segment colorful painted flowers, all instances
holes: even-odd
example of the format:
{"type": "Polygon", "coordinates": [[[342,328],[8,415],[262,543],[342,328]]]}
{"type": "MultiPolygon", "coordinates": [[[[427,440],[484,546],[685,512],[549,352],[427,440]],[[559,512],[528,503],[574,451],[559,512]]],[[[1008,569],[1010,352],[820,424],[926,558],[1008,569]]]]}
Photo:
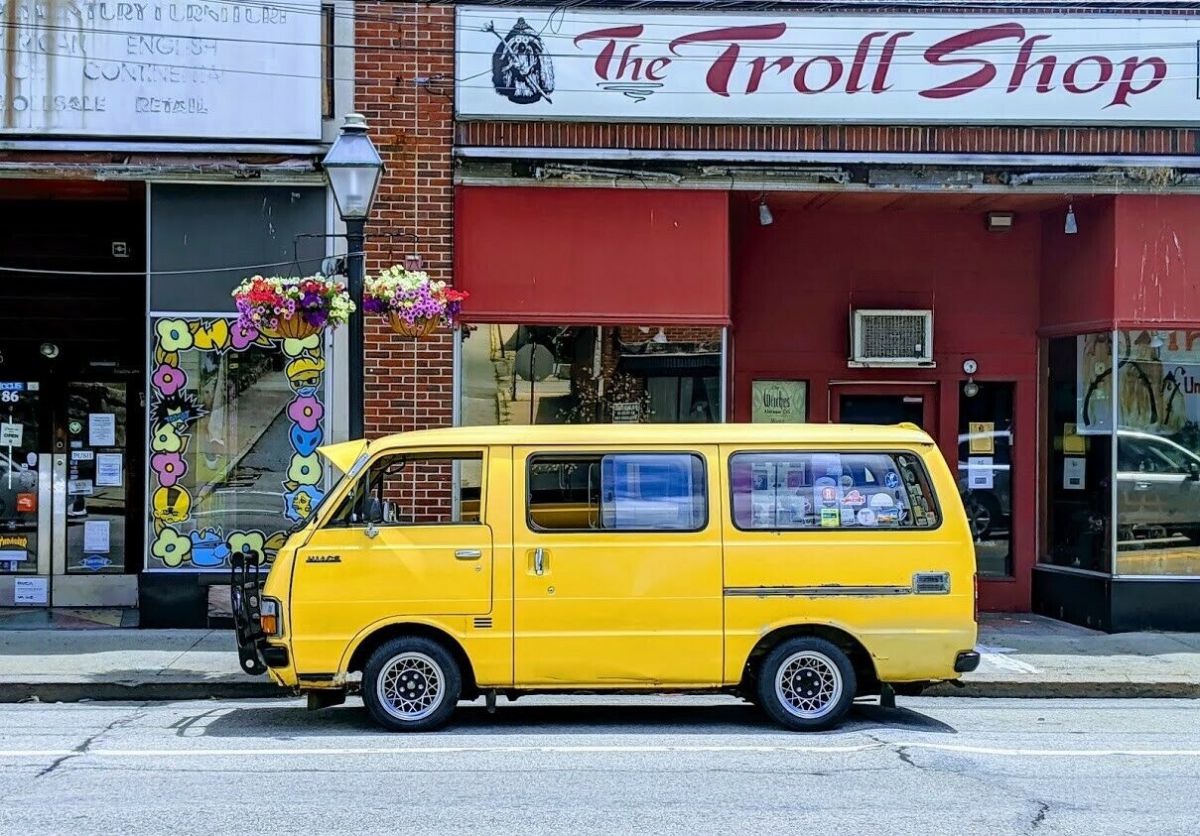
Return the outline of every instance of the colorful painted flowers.
{"type": "MultiPolygon", "coordinates": [[[[311,331],[272,331],[269,320],[256,322],[252,317],[247,321],[196,318],[156,320],[153,325],[155,367],[150,375],[151,415],[149,436],[151,481],[149,551],[159,567],[214,569],[228,565],[232,554],[254,555],[258,561],[268,562],[287,539],[287,524],[309,519],[323,498],[323,464],[316,451],[325,436],[323,394],[325,365],[322,335],[311,331]],[[240,440],[222,430],[231,419],[230,410],[240,415],[241,403],[230,399],[237,368],[260,370],[239,386],[253,385],[262,374],[274,376],[253,401],[266,407],[255,421],[286,417],[288,434],[280,442],[286,455],[283,473],[276,473],[282,489],[276,523],[246,532],[244,514],[214,498],[213,489],[222,487],[236,472],[240,461],[253,450],[258,434],[240,440]],[[193,438],[199,418],[221,415],[219,422],[206,426],[208,449],[196,451],[193,438]],[[211,453],[216,442],[228,442],[230,448],[211,453]]],[[[353,308],[335,301],[315,303],[330,309],[323,320],[319,310],[313,319],[323,324],[344,322],[353,308]]],[[[315,306],[302,297],[281,303],[281,312],[271,311],[271,318],[292,313],[300,323],[315,306]]],[[[308,287],[306,292],[323,293],[321,288],[308,287]]],[[[338,294],[341,286],[327,283],[338,294]]]]}
{"type": "Polygon", "coordinates": [[[173,395],[186,385],[187,381],[186,373],[175,367],[164,363],[159,366],[152,375],[152,383],[165,397],[173,395]]]}
{"type": "Polygon", "coordinates": [[[288,409],[288,417],[303,430],[311,432],[317,428],[324,413],[323,407],[313,394],[294,399],[288,409]]]}
{"type": "Polygon", "coordinates": [[[246,279],[232,292],[239,315],[237,324],[244,329],[277,333],[294,338],[302,338],[309,334],[285,328],[286,323],[304,324],[311,333],[327,326],[336,327],[347,322],[355,307],[342,283],[334,281],[318,274],[310,277],[292,278],[254,276],[246,279]]]}
{"type": "Polygon", "coordinates": [[[433,327],[452,324],[460,313],[463,300],[469,295],[448,287],[445,282],[432,280],[424,271],[410,271],[397,264],[365,281],[363,304],[364,312],[379,314],[392,318],[394,324],[401,323],[412,328],[428,325],[433,327]]]}
{"type": "Polygon", "coordinates": [[[173,487],[187,471],[187,465],[179,453],[160,453],[151,457],[151,466],[157,475],[159,483],[162,487],[173,487]]]}
{"type": "Polygon", "coordinates": [[[179,534],[172,527],[164,527],[151,547],[151,553],[162,561],[165,566],[172,568],[180,566],[191,551],[192,545],[190,538],[179,534]]]}

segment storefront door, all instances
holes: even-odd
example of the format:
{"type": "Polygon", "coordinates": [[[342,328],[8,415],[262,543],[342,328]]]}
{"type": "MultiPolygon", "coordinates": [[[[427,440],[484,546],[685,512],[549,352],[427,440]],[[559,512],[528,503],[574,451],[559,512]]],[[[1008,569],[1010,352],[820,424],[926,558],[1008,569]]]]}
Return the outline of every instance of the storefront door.
{"type": "Polygon", "coordinates": [[[131,415],[137,421],[138,405],[129,403],[129,384],[122,380],[46,378],[42,380],[0,380],[0,605],[82,607],[136,605],[135,566],[128,565],[140,552],[136,520],[129,516],[140,495],[130,485],[139,483],[135,462],[130,461],[128,441],[140,439],[140,429],[130,430],[131,415]]]}

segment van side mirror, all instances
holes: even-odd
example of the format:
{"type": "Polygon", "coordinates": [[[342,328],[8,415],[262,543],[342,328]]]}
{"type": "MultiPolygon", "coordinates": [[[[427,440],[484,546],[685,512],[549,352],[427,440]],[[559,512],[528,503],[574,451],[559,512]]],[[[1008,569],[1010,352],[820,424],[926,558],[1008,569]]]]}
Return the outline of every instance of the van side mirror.
{"type": "Polygon", "coordinates": [[[376,496],[369,496],[364,504],[364,522],[371,524],[376,524],[384,522],[385,513],[383,505],[376,496]]]}

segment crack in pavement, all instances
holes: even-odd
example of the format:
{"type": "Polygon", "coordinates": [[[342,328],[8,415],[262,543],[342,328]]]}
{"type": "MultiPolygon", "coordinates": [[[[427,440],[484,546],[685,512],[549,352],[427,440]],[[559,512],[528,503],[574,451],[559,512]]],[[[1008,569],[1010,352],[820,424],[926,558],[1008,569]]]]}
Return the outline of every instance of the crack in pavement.
{"type": "Polygon", "coordinates": [[[1031,821],[1031,829],[1036,830],[1045,822],[1047,815],[1051,809],[1050,805],[1043,801],[1034,800],[1038,807],[1038,811],[1031,821]]]}
{"type": "MultiPolygon", "coordinates": [[[[131,715],[119,716],[104,727],[88,737],[75,747],[68,753],[58,757],[34,776],[36,780],[46,777],[58,770],[68,761],[87,754],[93,745],[106,735],[113,731],[128,725],[146,716],[146,711],[140,711],[131,715]]],[[[139,708],[145,709],[147,704],[143,703],[139,708]]]]}

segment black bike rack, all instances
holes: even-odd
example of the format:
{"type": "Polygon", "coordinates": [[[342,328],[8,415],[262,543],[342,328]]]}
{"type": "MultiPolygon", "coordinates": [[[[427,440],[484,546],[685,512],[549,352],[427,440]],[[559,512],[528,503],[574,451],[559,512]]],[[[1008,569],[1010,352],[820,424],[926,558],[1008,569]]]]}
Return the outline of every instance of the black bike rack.
{"type": "Polygon", "coordinates": [[[241,667],[248,674],[257,675],[263,673],[268,669],[258,654],[257,643],[266,637],[261,628],[261,555],[251,552],[233,554],[231,558],[231,606],[241,667]]]}

